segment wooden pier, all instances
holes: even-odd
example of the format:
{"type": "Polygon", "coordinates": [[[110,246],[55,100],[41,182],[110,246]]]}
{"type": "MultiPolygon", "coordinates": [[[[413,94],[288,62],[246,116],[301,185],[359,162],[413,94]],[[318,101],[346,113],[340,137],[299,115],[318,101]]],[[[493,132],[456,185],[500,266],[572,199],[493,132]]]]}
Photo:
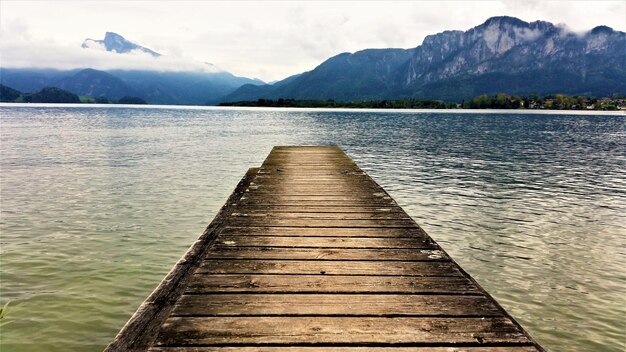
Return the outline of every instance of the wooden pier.
{"type": "Polygon", "coordinates": [[[211,224],[127,323],[105,351],[204,351],[419,351],[451,352],[456,351],[526,352],[543,350],[507,313],[402,210],[390,196],[337,147],[275,147],[260,168],[250,169],[211,224]]]}

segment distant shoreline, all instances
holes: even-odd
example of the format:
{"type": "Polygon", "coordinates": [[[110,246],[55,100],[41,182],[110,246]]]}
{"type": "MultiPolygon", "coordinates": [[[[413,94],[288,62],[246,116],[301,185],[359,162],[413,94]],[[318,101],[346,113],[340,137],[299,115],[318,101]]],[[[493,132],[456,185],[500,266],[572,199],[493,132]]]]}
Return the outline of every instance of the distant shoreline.
{"type": "MultiPolygon", "coordinates": [[[[436,99],[403,98],[399,99],[347,100],[323,99],[300,99],[288,98],[247,100],[222,102],[217,106],[269,108],[284,108],[377,109],[406,110],[424,109],[447,110],[453,109],[472,110],[496,109],[503,110],[521,110],[525,111],[536,110],[559,111],[626,111],[626,97],[621,96],[603,97],[591,97],[582,95],[570,96],[563,94],[553,94],[542,96],[534,95],[511,95],[504,93],[500,93],[493,95],[480,95],[473,98],[459,101],[447,101],[436,99]]],[[[30,93],[25,93],[4,85],[0,84],[0,102],[11,103],[70,104],[108,104],[131,105],[150,105],[147,101],[139,97],[130,96],[114,99],[103,97],[79,96],[69,91],[54,87],[45,87],[38,92],[30,93]]],[[[213,105],[207,102],[206,106],[213,105]]]]}
{"type": "Polygon", "coordinates": [[[360,109],[364,108],[379,109],[463,109],[473,110],[480,109],[525,110],[590,110],[609,111],[626,110],[626,97],[604,97],[570,96],[563,94],[557,94],[542,96],[533,95],[523,96],[509,95],[505,93],[499,93],[495,95],[482,95],[459,102],[430,99],[417,99],[413,98],[366,100],[355,100],[345,101],[330,99],[293,99],[289,98],[269,99],[260,98],[256,100],[223,102],[218,105],[223,106],[258,107],[272,107],[319,108],[353,108],[360,109]]]}
{"type": "Polygon", "coordinates": [[[459,109],[455,108],[445,109],[393,109],[371,108],[325,108],[267,107],[249,107],[227,106],[182,105],[150,105],[99,104],[83,103],[77,103],[73,104],[63,103],[22,103],[0,102],[0,108],[14,107],[25,108],[90,108],[99,109],[103,108],[116,109],[162,109],[185,110],[252,110],[275,111],[303,111],[356,112],[379,113],[400,113],[404,114],[417,113],[425,113],[448,114],[454,113],[467,114],[521,114],[544,115],[568,115],[591,116],[595,115],[612,116],[626,116],[626,110],[605,111],[601,110],[565,110],[511,109],[459,109]]]}

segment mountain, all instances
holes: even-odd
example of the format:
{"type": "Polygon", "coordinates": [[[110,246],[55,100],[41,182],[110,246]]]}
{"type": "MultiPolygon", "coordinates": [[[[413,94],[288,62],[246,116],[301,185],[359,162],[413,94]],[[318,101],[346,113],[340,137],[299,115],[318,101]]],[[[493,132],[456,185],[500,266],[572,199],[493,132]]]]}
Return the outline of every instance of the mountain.
{"type": "Polygon", "coordinates": [[[238,101],[249,100],[249,96],[261,96],[270,90],[276,90],[280,87],[284,86],[295,80],[303,74],[296,74],[279,81],[275,81],[274,83],[270,84],[255,84],[257,85],[249,84],[243,85],[238,89],[226,97],[230,100],[226,101],[238,101]]]}
{"type": "Polygon", "coordinates": [[[109,73],[92,69],[84,69],[72,75],[57,80],[54,84],[55,86],[82,96],[101,97],[116,99],[126,96],[135,96],[139,94],[119,78],[109,73]]]}
{"type": "Polygon", "coordinates": [[[180,104],[203,105],[207,103],[215,104],[225,95],[245,84],[259,84],[257,80],[239,77],[225,71],[212,73],[196,72],[182,72],[126,70],[111,70],[111,74],[119,78],[126,84],[138,93],[134,95],[142,98],[152,104],[180,104]]]}
{"type": "Polygon", "coordinates": [[[0,84],[0,102],[12,102],[19,98],[20,97],[22,93],[17,90],[14,89],[0,84]]]}
{"type": "Polygon", "coordinates": [[[24,95],[24,102],[35,103],[80,103],[80,100],[78,96],[70,92],[54,87],[45,87],[40,91],[35,93],[24,95]]]}
{"type": "Polygon", "coordinates": [[[245,84],[263,84],[260,81],[236,76],[225,71],[212,73],[200,72],[179,72],[136,70],[115,70],[103,71],[91,69],[61,71],[57,70],[25,69],[0,68],[0,84],[7,86],[22,92],[33,92],[38,91],[45,87],[58,87],[80,96],[104,97],[112,99],[116,99],[126,96],[133,96],[141,98],[152,104],[193,105],[216,104],[225,95],[245,84]]]}
{"type": "Polygon", "coordinates": [[[16,89],[22,92],[33,92],[38,91],[47,86],[52,86],[60,79],[74,74],[80,70],[66,70],[44,69],[35,68],[23,69],[16,69],[0,67],[0,84],[16,89]]]}
{"type": "Polygon", "coordinates": [[[140,52],[148,54],[154,57],[160,57],[160,54],[152,50],[134,43],[125,39],[123,36],[113,32],[106,32],[103,40],[86,39],[82,44],[82,48],[102,48],[110,52],[123,53],[140,52]]]}
{"type": "Polygon", "coordinates": [[[245,85],[225,97],[222,101],[256,100],[260,98],[275,99],[279,98],[310,99],[360,100],[414,98],[429,99],[458,100],[470,98],[478,95],[505,92],[509,94],[536,94],[541,95],[559,93],[597,96],[626,95],[626,34],[602,25],[582,34],[577,34],[548,22],[540,21],[528,23],[515,17],[492,17],[482,24],[466,31],[447,31],[426,37],[421,45],[412,49],[368,49],[353,53],[342,53],[327,60],[312,70],[274,84],[255,87],[245,85]]]}

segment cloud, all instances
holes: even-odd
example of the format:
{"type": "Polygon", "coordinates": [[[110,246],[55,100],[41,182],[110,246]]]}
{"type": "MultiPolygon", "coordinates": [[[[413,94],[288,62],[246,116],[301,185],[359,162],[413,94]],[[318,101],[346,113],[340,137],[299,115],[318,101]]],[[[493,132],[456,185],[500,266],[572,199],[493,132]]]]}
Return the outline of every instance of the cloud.
{"type": "Polygon", "coordinates": [[[578,33],[603,24],[622,31],[626,29],[626,1],[542,1],[538,0],[462,1],[303,1],[262,1],[213,1],[209,2],[163,1],[89,1],[21,2],[0,0],[0,36],[1,66],[46,66],[59,67],[134,68],[144,65],[151,69],[165,70],[207,69],[201,62],[210,62],[236,74],[270,81],[312,69],[328,58],[343,52],[353,52],[368,48],[412,48],[421,44],[425,36],[447,30],[466,30],[482,23],[491,16],[505,15],[517,17],[525,21],[545,20],[554,23],[565,23],[578,33]],[[107,31],[112,31],[165,55],[159,60],[138,56],[127,57],[103,53],[87,53],[79,47],[86,37],[99,38],[107,31]]]}
{"type": "Polygon", "coordinates": [[[82,46],[92,50],[95,50],[106,51],[106,47],[105,47],[104,43],[91,39],[87,39],[83,42],[82,46]]]}
{"type": "Polygon", "coordinates": [[[79,45],[66,45],[60,44],[53,40],[36,40],[29,32],[28,27],[21,22],[17,25],[10,25],[0,35],[0,50],[2,54],[1,66],[7,68],[48,68],[61,69],[92,68],[102,70],[111,70],[115,69],[132,70],[203,72],[211,73],[223,71],[217,66],[178,56],[161,56],[156,58],[149,54],[140,50],[135,50],[123,54],[107,51],[103,44],[92,40],[85,41],[87,48],[83,48],[79,45]]]}
{"type": "Polygon", "coordinates": [[[516,32],[516,36],[520,38],[525,41],[529,41],[528,42],[536,40],[541,34],[541,30],[537,29],[532,30],[527,28],[518,28],[514,31],[516,32]]]}
{"type": "Polygon", "coordinates": [[[122,54],[89,48],[79,48],[60,46],[55,46],[39,43],[33,46],[17,45],[3,42],[0,47],[2,51],[2,67],[9,68],[26,68],[30,67],[63,69],[88,68],[103,70],[121,69],[126,70],[178,71],[191,72],[202,72],[213,73],[223,71],[214,65],[176,57],[163,56],[156,58],[138,49],[131,52],[122,54]]]}

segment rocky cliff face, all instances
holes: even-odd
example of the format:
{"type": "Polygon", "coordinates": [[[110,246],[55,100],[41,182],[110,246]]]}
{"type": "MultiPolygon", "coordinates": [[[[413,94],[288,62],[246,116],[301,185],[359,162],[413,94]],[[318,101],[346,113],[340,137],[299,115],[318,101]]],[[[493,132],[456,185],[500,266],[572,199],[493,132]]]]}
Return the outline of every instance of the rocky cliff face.
{"type": "Polygon", "coordinates": [[[344,100],[373,99],[429,98],[451,100],[458,100],[482,94],[494,94],[502,91],[511,94],[543,94],[560,93],[604,96],[626,94],[626,33],[613,30],[603,25],[583,34],[573,33],[566,28],[542,21],[528,23],[513,17],[492,17],[482,24],[466,31],[447,31],[426,37],[421,45],[412,49],[380,49],[341,54],[326,61],[312,71],[304,73],[288,84],[277,84],[259,89],[235,91],[231,97],[241,100],[253,100],[259,98],[332,99],[344,100]]]}
{"type": "Polygon", "coordinates": [[[465,32],[451,31],[429,36],[425,39],[423,44],[415,49],[405,74],[405,84],[428,83],[461,75],[478,75],[491,72],[517,73],[555,67],[583,74],[590,64],[607,64],[594,60],[590,61],[595,55],[610,59],[612,63],[624,68],[626,55],[626,34],[606,27],[598,27],[583,35],[576,34],[547,22],[539,21],[528,23],[512,17],[494,17],[484,23],[465,32]]]}

